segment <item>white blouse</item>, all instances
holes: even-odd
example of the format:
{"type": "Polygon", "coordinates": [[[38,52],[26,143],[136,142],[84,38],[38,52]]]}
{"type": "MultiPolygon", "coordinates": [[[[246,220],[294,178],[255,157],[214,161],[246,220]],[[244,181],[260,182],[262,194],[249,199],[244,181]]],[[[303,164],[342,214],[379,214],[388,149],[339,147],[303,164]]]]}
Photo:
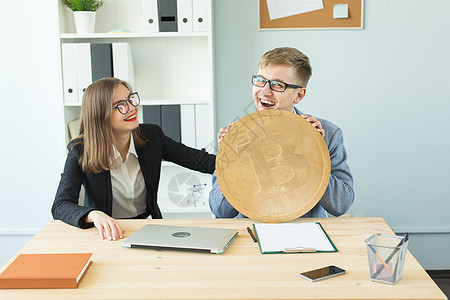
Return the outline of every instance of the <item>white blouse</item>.
{"type": "Polygon", "coordinates": [[[138,159],[138,155],[135,148],[133,137],[131,136],[130,146],[126,158],[125,162],[123,162],[122,157],[114,146],[116,169],[110,170],[111,178],[113,202],[112,205],[112,218],[133,218],[146,212],[146,202],[147,194],[144,180],[138,159]]]}

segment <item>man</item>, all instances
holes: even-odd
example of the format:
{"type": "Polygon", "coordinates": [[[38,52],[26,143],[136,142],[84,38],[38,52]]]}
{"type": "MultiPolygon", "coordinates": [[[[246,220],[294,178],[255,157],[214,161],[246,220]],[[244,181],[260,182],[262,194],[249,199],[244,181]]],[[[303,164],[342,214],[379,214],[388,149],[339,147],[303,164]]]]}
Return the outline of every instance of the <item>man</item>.
{"type": "MultiPolygon", "coordinates": [[[[326,120],[304,114],[294,106],[304,98],[306,93],[306,87],[312,72],[308,57],[297,49],[285,47],[274,49],[264,54],[259,61],[257,75],[252,77],[253,88],[252,92],[256,110],[281,109],[300,115],[310,122],[322,135],[327,145],[330,154],[331,164],[331,173],[327,189],[317,205],[301,217],[327,217],[326,211],[335,216],[343,215],[349,208],[354,201],[353,179],[346,161],[347,157],[343,142],[342,130],[334,124],[326,120]]],[[[212,212],[219,218],[246,217],[231,206],[220,190],[215,172],[213,178],[213,186],[209,196],[209,204],[212,212]]],[[[234,123],[230,123],[227,127],[222,127],[217,135],[219,145],[228,130],[234,123]]]]}

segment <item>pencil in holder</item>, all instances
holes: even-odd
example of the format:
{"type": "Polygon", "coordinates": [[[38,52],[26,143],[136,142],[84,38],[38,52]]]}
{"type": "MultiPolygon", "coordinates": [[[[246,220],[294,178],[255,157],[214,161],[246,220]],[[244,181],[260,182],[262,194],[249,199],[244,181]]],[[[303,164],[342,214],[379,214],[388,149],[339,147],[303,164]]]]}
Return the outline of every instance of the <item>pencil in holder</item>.
{"type": "Polygon", "coordinates": [[[382,234],[374,234],[365,240],[367,250],[371,280],[374,281],[391,284],[395,284],[402,278],[406,253],[408,242],[408,237],[382,234]]]}

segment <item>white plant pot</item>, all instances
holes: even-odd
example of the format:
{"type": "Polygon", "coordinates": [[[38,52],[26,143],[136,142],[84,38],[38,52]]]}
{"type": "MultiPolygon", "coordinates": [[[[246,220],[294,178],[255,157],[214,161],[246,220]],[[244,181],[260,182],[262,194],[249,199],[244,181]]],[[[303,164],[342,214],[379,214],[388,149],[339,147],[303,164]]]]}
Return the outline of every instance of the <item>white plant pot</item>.
{"type": "Polygon", "coordinates": [[[95,32],[95,26],[96,12],[94,11],[75,11],[73,12],[74,16],[74,19],[76,28],[76,32],[79,34],[90,34],[95,32]]]}

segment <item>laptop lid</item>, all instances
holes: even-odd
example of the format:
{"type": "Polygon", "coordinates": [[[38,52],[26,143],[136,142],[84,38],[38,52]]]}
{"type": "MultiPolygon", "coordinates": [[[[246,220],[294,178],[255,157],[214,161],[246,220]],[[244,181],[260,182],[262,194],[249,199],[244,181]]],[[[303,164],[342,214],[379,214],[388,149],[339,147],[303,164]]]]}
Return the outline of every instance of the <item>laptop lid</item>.
{"type": "Polygon", "coordinates": [[[155,225],[151,224],[144,226],[122,242],[122,247],[155,249],[182,250],[204,252],[219,254],[222,253],[238,234],[238,231],[233,229],[211,228],[183,226],[161,225],[155,225]]]}

